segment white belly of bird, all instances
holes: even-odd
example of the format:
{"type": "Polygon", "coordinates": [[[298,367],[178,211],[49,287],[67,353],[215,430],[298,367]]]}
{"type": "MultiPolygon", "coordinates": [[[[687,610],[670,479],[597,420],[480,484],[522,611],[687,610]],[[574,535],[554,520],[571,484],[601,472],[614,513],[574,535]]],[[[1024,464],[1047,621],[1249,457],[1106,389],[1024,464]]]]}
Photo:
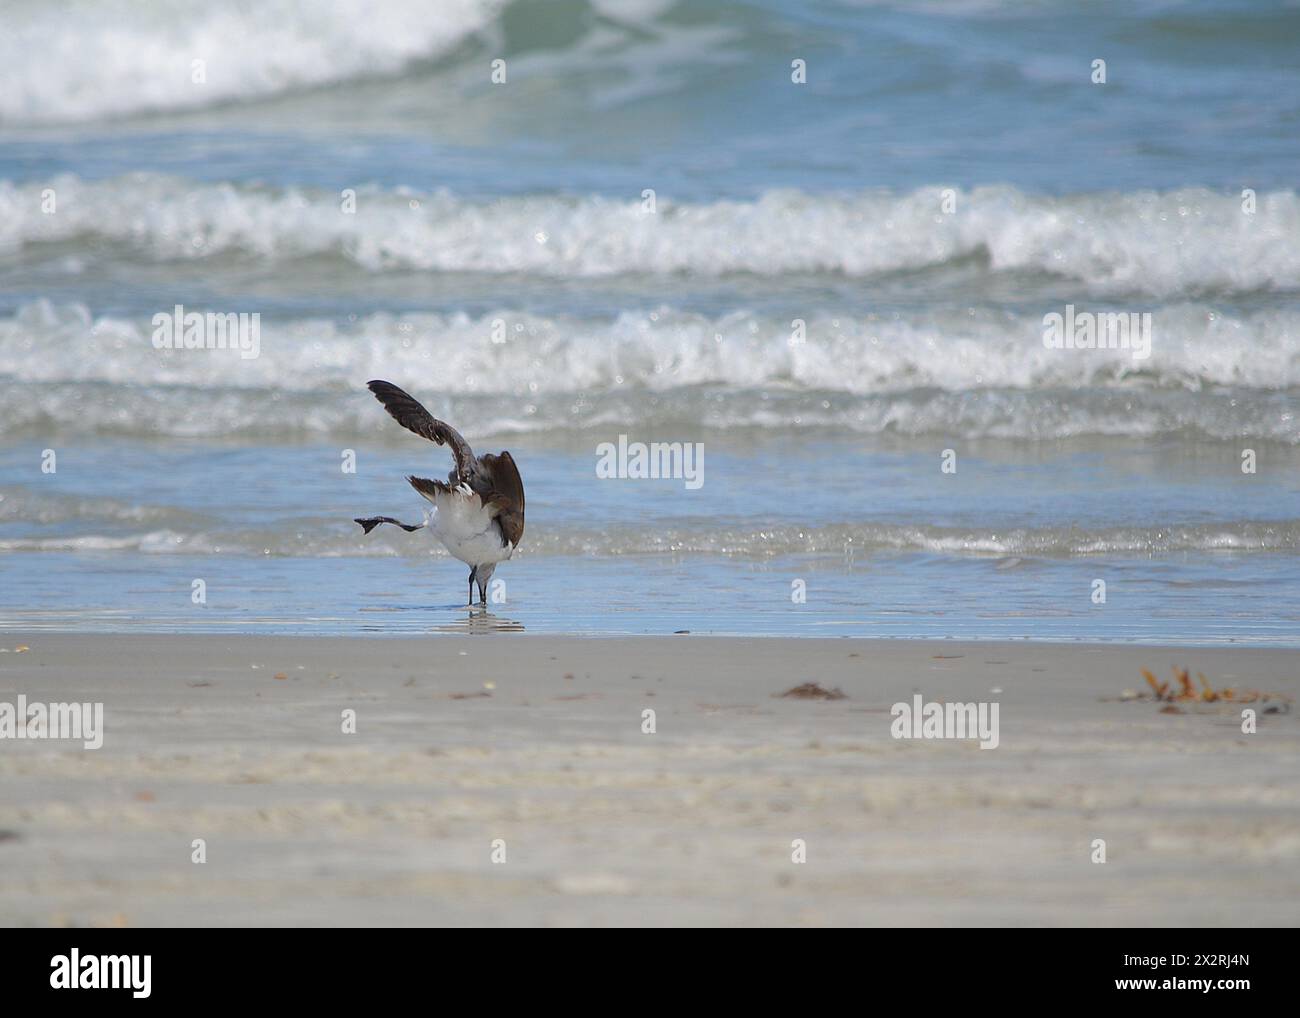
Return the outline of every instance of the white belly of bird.
{"type": "Polygon", "coordinates": [[[470,566],[501,562],[510,558],[514,548],[503,540],[490,512],[483,507],[477,494],[454,493],[437,497],[426,516],[429,527],[451,555],[470,566]]]}

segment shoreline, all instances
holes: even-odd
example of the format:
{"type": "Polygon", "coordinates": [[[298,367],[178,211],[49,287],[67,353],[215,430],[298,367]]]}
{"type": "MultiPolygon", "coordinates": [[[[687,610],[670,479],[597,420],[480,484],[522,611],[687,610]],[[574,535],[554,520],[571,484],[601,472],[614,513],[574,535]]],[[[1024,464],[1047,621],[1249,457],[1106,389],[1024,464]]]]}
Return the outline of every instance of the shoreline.
{"type": "Polygon", "coordinates": [[[1239,704],[1120,699],[1145,688],[1141,667],[1167,680],[1172,665],[1203,672],[1215,687],[1255,688],[1297,699],[1300,650],[943,640],[672,636],[392,638],[53,634],[0,634],[0,698],[104,703],[104,746],[0,739],[0,925],[43,925],[1293,925],[1300,921],[1300,715],[1286,701],[1257,702],[1257,732],[1242,734],[1239,704]],[[995,750],[967,740],[893,738],[890,708],[919,694],[928,702],[998,703],[1001,735],[995,750]],[[794,699],[778,695],[810,681],[843,699],[794,699]],[[1095,839],[1106,840],[1106,864],[1092,862],[1095,839]],[[345,710],[355,711],[355,735],[341,731],[345,710]],[[194,839],[203,839],[206,862],[192,862],[194,839]],[[655,711],[655,733],[643,732],[646,709],[655,711]],[[807,862],[791,861],[800,840],[807,862]],[[492,862],[500,838],[506,861],[492,862]]]}

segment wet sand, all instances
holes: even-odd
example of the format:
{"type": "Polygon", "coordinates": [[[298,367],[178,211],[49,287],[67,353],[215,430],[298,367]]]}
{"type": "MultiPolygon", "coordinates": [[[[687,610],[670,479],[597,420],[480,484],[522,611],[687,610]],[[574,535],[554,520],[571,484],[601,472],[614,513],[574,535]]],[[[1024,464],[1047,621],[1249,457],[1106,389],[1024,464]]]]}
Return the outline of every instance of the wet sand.
{"type": "Polygon", "coordinates": [[[1216,687],[1300,693],[1300,651],[946,642],[674,637],[590,639],[513,635],[401,638],[31,635],[0,638],[0,701],[102,701],[105,744],[0,739],[0,922],[7,925],[450,924],[571,925],[763,924],[948,925],[1296,925],[1300,915],[1300,714],[1257,701],[1258,732],[1242,734],[1240,704],[1185,703],[1176,707],[1120,697],[1145,690],[1142,666],[1167,679],[1172,664],[1203,672],[1216,687]],[[926,701],[998,702],[999,747],[983,750],[974,741],[893,739],[890,706],[920,693],[926,701]],[[844,691],[844,699],[806,700],[773,696],[807,681],[844,691]],[[1106,841],[1106,863],[1093,863],[1095,838],[1106,841]],[[356,712],[356,734],[341,731],[347,710],[356,712]],[[643,711],[655,711],[655,733],[643,733],[643,711]],[[195,839],[205,842],[206,862],[192,862],[195,839]],[[792,862],[795,840],[803,841],[807,862],[792,862]]]}

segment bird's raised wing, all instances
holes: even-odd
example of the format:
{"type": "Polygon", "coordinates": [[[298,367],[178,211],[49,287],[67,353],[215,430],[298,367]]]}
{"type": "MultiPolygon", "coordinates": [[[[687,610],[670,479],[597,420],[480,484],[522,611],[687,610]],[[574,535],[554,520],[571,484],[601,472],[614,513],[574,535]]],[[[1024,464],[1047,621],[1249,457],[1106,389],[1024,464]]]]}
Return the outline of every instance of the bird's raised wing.
{"type": "Polygon", "coordinates": [[[483,498],[483,503],[493,509],[505,539],[513,546],[518,546],[524,529],[525,496],[521,478],[512,456],[507,450],[498,455],[486,454],[480,458],[479,462],[486,477],[488,492],[483,498]]]}
{"type": "Polygon", "coordinates": [[[466,441],[456,430],[446,423],[433,417],[424,406],[403,390],[389,382],[381,380],[368,381],[368,387],[380,401],[391,416],[405,428],[439,445],[448,445],[452,451],[458,476],[463,479],[469,478],[473,472],[474,453],[466,441]]]}

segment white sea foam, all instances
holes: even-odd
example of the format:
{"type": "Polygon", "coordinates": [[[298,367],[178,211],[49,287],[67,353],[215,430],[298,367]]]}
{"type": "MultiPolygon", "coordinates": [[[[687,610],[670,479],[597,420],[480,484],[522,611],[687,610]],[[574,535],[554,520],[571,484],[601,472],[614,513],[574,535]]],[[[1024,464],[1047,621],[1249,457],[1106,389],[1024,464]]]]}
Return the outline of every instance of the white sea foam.
{"type": "Polygon", "coordinates": [[[912,316],[810,317],[803,343],[791,345],[789,322],[741,313],[715,318],[679,311],[627,312],[613,319],[551,318],[503,311],[484,315],[375,314],[344,325],[327,320],[263,321],[260,358],[250,361],[217,350],[154,350],[148,320],[92,316],[87,307],[39,301],[0,321],[0,428],[11,434],[73,433],[176,436],[355,435],[372,432],[371,401],[354,397],[373,376],[396,380],[475,432],[499,434],[613,427],[625,423],[719,429],[829,428],[860,433],[942,434],[1030,439],[1099,435],[1181,434],[1218,439],[1258,438],[1300,445],[1296,392],[1300,385],[1300,311],[1276,308],[1233,317],[1196,302],[1169,306],[1158,312],[1151,358],[1137,362],[1124,351],[1058,351],[1043,347],[1041,317],[993,310],[920,311],[912,316]],[[505,342],[492,342],[499,322],[505,342]]]}
{"type": "MultiPolygon", "coordinates": [[[[1227,520],[1209,524],[1172,523],[1167,525],[1102,528],[1059,527],[999,529],[943,527],[874,522],[746,527],[694,523],[688,526],[574,528],[553,526],[531,534],[524,551],[527,556],[706,555],[761,559],[792,555],[856,556],[896,552],[920,552],[977,557],[1063,557],[1159,555],[1181,552],[1300,553],[1300,524],[1293,520],[1263,521],[1227,520]]],[[[363,539],[353,523],[343,519],[310,528],[159,529],[126,534],[85,533],[0,539],[0,552],[134,551],[159,555],[243,555],[261,557],[445,557],[435,542],[402,540],[382,533],[363,539]]]]}
{"type": "Polygon", "coordinates": [[[492,21],[504,0],[439,0],[435,8],[415,0],[332,0],[323,4],[305,4],[291,0],[258,0],[254,3],[214,2],[207,0],[86,0],[52,3],[41,0],[8,0],[0,33],[0,122],[57,123],[159,110],[181,110],[273,95],[295,88],[318,86],[358,77],[399,72],[413,60],[437,58],[492,21]],[[205,82],[193,81],[194,60],[204,60],[205,82]]]}
{"type": "Polygon", "coordinates": [[[1086,284],[1095,291],[1161,296],[1300,289],[1300,202],[1294,190],[1260,194],[1254,215],[1243,213],[1240,197],[1200,189],[1049,197],[1000,186],[958,194],[956,214],[943,214],[938,189],[811,196],[797,191],[773,191],[756,200],[681,205],[660,194],[656,214],[643,213],[640,201],[548,196],[472,201],[444,192],[420,194],[361,188],[354,215],[342,212],[339,194],[202,184],[151,174],[93,182],[66,176],[39,183],[0,183],[0,255],[37,243],[107,241],[114,256],[150,261],[201,259],[224,253],[269,262],[313,256],[335,256],[374,272],[390,270],[529,274],[583,279],[631,273],[777,276],[830,273],[858,278],[981,258],[993,272],[1051,273],[1086,284]],[[49,186],[57,193],[58,213],[42,212],[41,194],[49,186]]]}
{"type": "Polygon", "coordinates": [[[806,320],[803,342],[792,343],[790,321],[743,313],[714,317],[667,309],[624,313],[612,319],[540,316],[504,310],[480,315],[417,313],[398,316],[380,312],[343,325],[327,319],[262,320],[260,357],[251,360],[213,350],[157,350],[152,346],[150,320],[94,315],[82,304],[56,304],[41,300],[0,321],[0,374],[21,382],[91,382],[311,392],[351,388],[373,376],[401,378],[417,389],[468,396],[497,393],[539,397],[568,393],[665,392],[695,386],[869,395],[933,388],[953,392],[992,388],[1035,389],[1079,388],[1204,390],[1219,385],[1282,391],[1300,386],[1300,310],[1274,308],[1233,316],[1196,301],[1166,306],[1155,312],[1151,358],[1137,362],[1124,350],[1060,350],[1044,347],[1042,314],[976,308],[862,315],[814,315],[806,320]]]}

